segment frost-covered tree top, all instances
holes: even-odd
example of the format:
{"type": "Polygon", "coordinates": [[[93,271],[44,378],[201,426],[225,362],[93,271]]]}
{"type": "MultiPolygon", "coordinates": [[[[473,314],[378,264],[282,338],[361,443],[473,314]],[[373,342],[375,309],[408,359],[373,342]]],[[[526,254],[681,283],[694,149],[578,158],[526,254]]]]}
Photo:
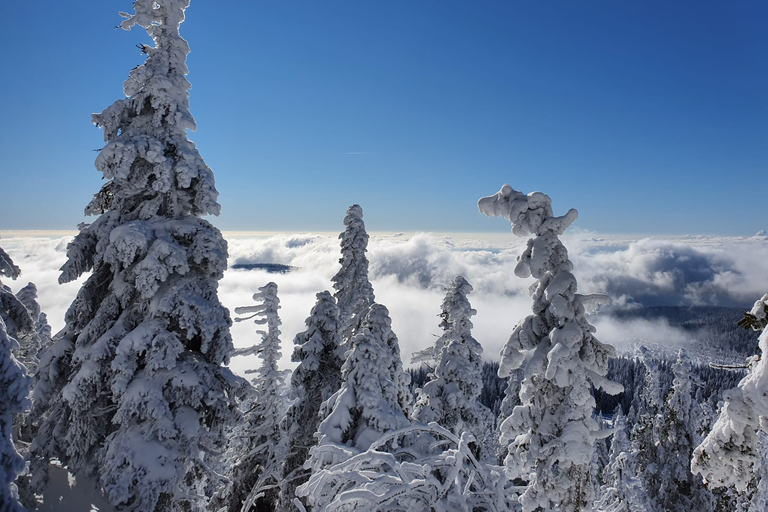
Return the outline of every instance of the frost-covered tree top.
{"type": "Polygon", "coordinates": [[[281,307],[277,292],[277,284],[270,282],[259,288],[257,292],[253,294],[253,299],[257,304],[249,306],[235,307],[235,313],[239,315],[249,315],[236,318],[236,322],[254,319],[254,324],[267,326],[267,331],[257,330],[262,339],[260,343],[245,349],[237,350],[234,354],[241,355],[257,354],[265,361],[269,360],[274,362],[276,368],[277,362],[281,356],[280,351],[280,342],[279,337],[281,333],[278,326],[282,325],[278,312],[281,307]]]}
{"type": "Polygon", "coordinates": [[[146,29],[156,46],[142,46],[147,58],[145,63],[133,69],[124,85],[125,99],[117,101],[101,113],[92,115],[93,122],[104,130],[105,145],[96,161],[97,170],[102,171],[107,182],[86,209],[86,214],[97,214],[112,210],[120,211],[130,219],[148,219],[158,216],[173,218],[189,215],[218,215],[220,209],[212,171],[205,163],[194,145],[187,137],[186,131],[196,129],[195,122],[189,110],[186,58],[189,52],[189,45],[178,33],[190,0],[136,0],[134,4],[135,14],[120,13],[126,18],[120,25],[126,31],[137,25],[146,29]]]}
{"type": "Polygon", "coordinates": [[[16,266],[10,256],[0,247],[0,276],[4,276],[14,280],[18,278],[21,273],[20,269],[16,266]]]}
{"type": "Polygon", "coordinates": [[[199,216],[219,213],[212,173],[185,132],[195,126],[189,111],[185,59],[189,48],[178,32],[188,1],[170,0],[136,0],[134,14],[124,14],[123,28],[142,27],[152,36],[155,46],[144,46],[147,62],[133,70],[124,85],[127,96],[92,118],[103,129],[107,143],[95,161],[107,182],[85,210],[90,215],[101,214],[93,223],[84,226],[67,248],[67,258],[59,282],[70,282],[86,272],[91,272],[65,316],[66,326],[41,360],[40,377],[35,389],[36,408],[45,412],[32,448],[37,461],[55,456],[75,474],[97,475],[113,506],[169,511],[195,509],[221,480],[210,459],[225,448],[224,429],[234,416],[233,375],[220,365],[226,364],[233,349],[229,329],[231,322],[228,310],[220,304],[216,289],[226,267],[227,246],[218,230],[199,216]]]}
{"type": "Polygon", "coordinates": [[[23,412],[28,405],[28,394],[31,380],[26,373],[25,369],[14,357],[12,352],[17,341],[8,335],[4,321],[0,317],[0,509],[4,512],[20,512],[24,510],[18,502],[18,496],[14,481],[25,466],[24,460],[18,453],[12,441],[12,424],[13,416],[23,412]]]}
{"type": "Polygon", "coordinates": [[[375,300],[373,289],[368,277],[369,264],[366,255],[369,236],[365,229],[362,208],[356,204],[349,207],[344,219],[345,231],[340,234],[341,246],[340,270],[332,279],[336,300],[341,313],[342,329],[342,340],[346,344],[366,316],[368,308],[375,300]]]}
{"type": "Polygon", "coordinates": [[[752,478],[757,463],[759,440],[758,432],[768,433],[768,360],[765,356],[768,352],[768,293],[756,302],[749,314],[753,320],[753,329],[763,328],[758,340],[761,354],[748,359],[749,371],[736,388],[723,393],[724,404],[715,423],[707,436],[694,451],[691,467],[694,473],[700,474],[706,483],[712,486],[733,486],[740,492],[744,491],[752,478]]]}
{"type": "Polygon", "coordinates": [[[550,198],[539,191],[526,195],[505,184],[497,194],[479,200],[478,207],[487,216],[500,216],[511,221],[513,233],[519,236],[533,235],[519,259],[514,274],[523,278],[532,276],[537,280],[531,287],[533,313],[517,325],[502,351],[499,375],[505,377],[525,363],[525,376],[520,393],[521,403],[500,426],[502,443],[510,443],[506,463],[508,476],[528,481],[528,487],[520,499],[524,512],[539,510],[573,511],[583,509],[590,502],[589,467],[599,426],[592,417],[595,402],[590,392],[592,384],[611,393],[620,392],[622,387],[605,379],[609,358],[615,354],[611,346],[600,343],[593,335],[595,329],[586,320],[582,296],[578,295],[576,277],[572,274],[573,266],[559,236],[578,217],[575,209],[560,217],[554,216],[550,198]]]}

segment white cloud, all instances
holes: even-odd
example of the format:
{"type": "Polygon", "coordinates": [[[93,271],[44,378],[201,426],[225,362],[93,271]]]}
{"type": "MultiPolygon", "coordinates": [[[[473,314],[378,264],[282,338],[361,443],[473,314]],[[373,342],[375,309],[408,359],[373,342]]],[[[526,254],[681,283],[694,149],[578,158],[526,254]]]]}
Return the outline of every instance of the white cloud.
{"type": "MultiPolygon", "coordinates": [[[[377,300],[389,308],[406,364],[412,351],[427,347],[438,333],[439,311],[444,286],[460,273],[475,287],[469,299],[478,313],[474,320],[474,335],[485,346],[485,357],[494,360],[517,322],[531,311],[527,290],[532,281],[517,279],[512,271],[525,240],[508,235],[372,235],[369,246],[370,274],[377,300]]],[[[748,305],[768,289],[768,244],[764,238],[722,238],[632,239],[616,237],[599,237],[582,233],[564,236],[582,293],[609,292],[617,305],[672,305],[748,305]]],[[[283,367],[290,366],[293,336],[302,329],[318,292],[332,289],[330,280],[338,268],[339,250],[337,234],[227,234],[231,263],[279,263],[297,268],[286,274],[269,274],[262,270],[228,270],[218,286],[222,303],[230,309],[252,303],[251,295],[269,280],[278,283],[282,309],[283,367]]],[[[16,291],[31,280],[38,286],[41,305],[55,331],[64,326],[64,314],[83,281],[58,286],[58,268],[65,262],[67,237],[14,235],[0,239],[1,245],[22,269],[22,277],[16,282],[3,281],[16,291]]],[[[688,335],[666,325],[645,321],[626,324],[596,317],[598,339],[625,347],[643,339],[647,344],[685,344],[688,335]]],[[[256,343],[255,325],[251,322],[235,323],[232,332],[237,347],[256,343]]],[[[233,360],[233,368],[238,372],[261,363],[253,357],[233,360]]]]}

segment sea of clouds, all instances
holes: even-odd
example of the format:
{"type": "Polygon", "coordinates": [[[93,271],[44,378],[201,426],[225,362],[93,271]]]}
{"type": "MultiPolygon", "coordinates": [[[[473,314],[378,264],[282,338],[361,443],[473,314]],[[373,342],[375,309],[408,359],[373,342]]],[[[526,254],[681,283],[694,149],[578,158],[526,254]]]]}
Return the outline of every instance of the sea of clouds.
{"type": "MultiPolygon", "coordinates": [[[[370,275],[377,301],[388,307],[407,364],[411,353],[433,343],[437,335],[443,287],[461,274],[475,287],[469,299],[476,310],[473,334],[484,347],[486,359],[498,359],[499,351],[517,322],[531,312],[528,288],[533,281],[517,278],[512,271],[526,240],[507,234],[372,234],[369,245],[370,275]]],[[[710,305],[748,307],[768,290],[768,239],[764,236],[726,238],[694,236],[669,238],[599,237],[584,232],[562,236],[574,265],[580,293],[606,293],[613,299],[613,307],[674,306],[710,305]]],[[[227,308],[253,304],[252,293],[271,280],[278,284],[281,307],[283,352],[282,367],[291,367],[292,338],[300,331],[319,291],[332,290],[330,279],[339,269],[339,243],[336,234],[224,233],[229,245],[230,265],[273,263],[292,266],[293,270],[285,274],[230,268],[219,283],[219,296],[227,308]]],[[[38,286],[40,303],[56,333],[63,325],[64,314],[84,279],[63,285],[57,284],[58,270],[66,259],[65,251],[72,234],[32,232],[0,232],[0,244],[23,270],[19,281],[2,281],[16,291],[30,281],[38,286]]],[[[597,328],[597,337],[624,352],[632,351],[639,342],[672,347],[694,342],[690,335],[663,322],[643,320],[620,321],[600,312],[589,319],[597,328]]],[[[233,324],[232,333],[236,346],[245,347],[257,342],[256,327],[251,321],[233,324]]],[[[260,363],[254,357],[233,359],[232,368],[239,373],[260,363]]]]}

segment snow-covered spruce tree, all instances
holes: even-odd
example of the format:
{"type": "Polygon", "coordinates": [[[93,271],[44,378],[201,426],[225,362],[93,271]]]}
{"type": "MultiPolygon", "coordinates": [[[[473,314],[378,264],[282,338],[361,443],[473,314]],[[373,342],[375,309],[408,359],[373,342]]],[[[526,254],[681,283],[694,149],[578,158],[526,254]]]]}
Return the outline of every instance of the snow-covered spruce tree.
{"type": "Polygon", "coordinates": [[[340,234],[341,246],[341,256],[340,260],[341,268],[332,279],[337,304],[339,308],[342,325],[342,343],[348,346],[350,338],[356,333],[367,313],[368,309],[375,299],[373,289],[368,277],[368,270],[369,264],[366,255],[369,236],[365,229],[362,208],[356,204],[349,207],[343,222],[346,227],[344,232],[340,234]]]}
{"type": "Polygon", "coordinates": [[[107,181],[87,207],[86,214],[99,216],[92,224],[83,226],[67,249],[68,260],[62,268],[61,283],[72,281],[85,272],[92,272],[66,314],[66,326],[42,359],[35,394],[38,410],[46,412],[32,448],[38,460],[55,456],[74,474],[97,477],[112,504],[123,508],[170,511],[202,509],[221,481],[213,460],[225,447],[224,431],[236,415],[231,389],[232,374],[221,365],[227,363],[232,349],[229,312],[219,302],[216,288],[226,266],[227,246],[219,231],[201,216],[220,213],[213,175],[185,132],[196,127],[189,111],[185,60],[190,47],[178,33],[189,0],[135,0],[135,14],[124,14],[123,29],[137,25],[147,30],[155,45],[142,47],[148,61],[132,70],[123,88],[127,96],[92,118],[104,131],[106,143],[95,162],[107,181]]]}
{"type": "Polygon", "coordinates": [[[592,416],[595,402],[590,392],[592,385],[613,394],[621,391],[621,386],[605,379],[609,358],[615,354],[613,348],[598,341],[593,335],[594,329],[585,318],[584,297],[577,294],[577,284],[567,252],[559,237],[578,215],[574,209],[561,217],[554,217],[549,196],[538,192],[526,195],[505,184],[497,194],[479,200],[478,207],[486,215],[504,217],[512,223],[512,232],[518,236],[533,235],[519,259],[514,273],[521,278],[532,276],[537,280],[531,287],[533,313],[517,325],[502,351],[499,375],[505,377],[526,362],[520,395],[521,403],[500,426],[502,444],[510,443],[506,463],[508,477],[527,480],[527,487],[520,499],[524,512],[556,510],[560,512],[583,510],[592,503],[589,473],[594,441],[600,434],[592,416]]]}
{"type": "Polygon", "coordinates": [[[17,452],[12,439],[12,424],[14,416],[23,412],[28,407],[28,396],[31,379],[27,375],[23,366],[14,358],[13,353],[14,345],[18,342],[7,334],[5,323],[0,317],[0,512],[19,512],[25,509],[19,504],[17,488],[14,483],[17,476],[24,470],[25,464],[23,457],[17,452]]]}
{"type": "MultiPolygon", "coordinates": [[[[443,333],[435,342],[436,364],[428,382],[423,386],[422,391],[414,407],[412,418],[423,423],[436,422],[459,437],[465,431],[471,433],[479,442],[491,429],[487,423],[490,411],[478,401],[482,388],[482,347],[471,335],[472,323],[470,318],[477,313],[471,306],[467,297],[473,287],[460,275],[446,289],[446,294],[441,306],[441,313],[443,333]]],[[[483,453],[482,458],[496,455],[492,453],[483,453]]],[[[479,449],[475,455],[481,459],[479,449]]]]}
{"type": "Polygon", "coordinates": [[[647,512],[652,510],[647,492],[641,481],[637,476],[635,460],[636,452],[632,450],[627,434],[626,417],[622,416],[620,406],[614,416],[614,431],[609,454],[609,461],[603,470],[603,479],[605,483],[601,487],[593,511],[598,512],[647,512]]]}
{"type": "Polygon", "coordinates": [[[284,385],[283,376],[278,367],[278,362],[281,356],[280,326],[278,288],[274,282],[269,282],[252,296],[257,305],[234,308],[236,314],[249,316],[235,318],[237,322],[252,319],[258,325],[267,325],[267,331],[256,331],[261,337],[261,342],[249,348],[237,350],[234,355],[256,355],[263,360],[261,367],[255,371],[256,377],[252,380],[253,388],[250,399],[245,401],[243,420],[235,429],[233,435],[235,439],[230,450],[232,488],[227,498],[229,512],[275,509],[279,491],[279,484],[282,479],[280,472],[284,455],[284,443],[279,424],[285,410],[281,391],[284,385]]]}
{"type": "Polygon", "coordinates": [[[751,357],[748,361],[748,373],[736,388],[723,393],[724,404],[715,423],[707,436],[694,451],[691,466],[693,472],[701,475],[708,485],[717,487],[726,486],[734,486],[739,493],[745,492],[754,475],[758,462],[759,431],[768,434],[768,360],[765,356],[768,351],[768,293],[755,303],[740,325],[762,331],[759,337],[760,355],[751,357]]]}
{"type": "Polygon", "coordinates": [[[291,377],[291,388],[295,398],[283,421],[282,428],[287,438],[287,451],[285,461],[282,469],[283,479],[278,510],[287,512],[296,510],[293,501],[296,495],[296,488],[308,480],[311,472],[303,466],[309,456],[310,448],[316,444],[315,434],[322,419],[320,415],[321,405],[341,388],[341,368],[344,362],[344,350],[341,344],[339,310],[333,297],[327,290],[316,295],[316,302],[305,322],[306,330],[296,335],[294,339],[295,348],[291,360],[298,363],[291,377]]]}
{"type": "Polygon", "coordinates": [[[371,304],[364,321],[366,327],[376,340],[380,340],[383,344],[384,352],[387,357],[386,365],[389,371],[389,378],[394,385],[397,393],[397,402],[401,410],[407,417],[410,413],[413,405],[413,398],[410,388],[410,374],[404,370],[401,357],[398,338],[391,328],[391,320],[388,309],[380,304],[371,304]]]}
{"type": "Polygon", "coordinates": [[[386,339],[382,339],[383,330],[370,327],[382,324],[381,316],[386,315],[386,308],[373,304],[359,331],[352,339],[342,371],[342,386],[323,405],[321,413],[326,416],[317,429],[318,444],[311,449],[307,465],[315,473],[365,450],[385,433],[405,427],[409,422],[399,403],[398,386],[392,380],[391,364],[392,354],[386,339]]]}
{"type": "Polygon", "coordinates": [[[656,461],[662,475],[660,487],[654,491],[653,498],[661,509],[673,512],[686,512],[692,510],[705,510],[712,509],[713,496],[703,485],[700,477],[692,474],[690,468],[690,462],[694,447],[698,444],[697,426],[699,422],[699,407],[692,401],[692,388],[696,378],[692,373],[692,366],[684,350],[680,349],[676,363],[672,365],[674,380],[669,394],[664,404],[661,421],[661,429],[658,439],[658,454],[660,459],[656,461]]]}

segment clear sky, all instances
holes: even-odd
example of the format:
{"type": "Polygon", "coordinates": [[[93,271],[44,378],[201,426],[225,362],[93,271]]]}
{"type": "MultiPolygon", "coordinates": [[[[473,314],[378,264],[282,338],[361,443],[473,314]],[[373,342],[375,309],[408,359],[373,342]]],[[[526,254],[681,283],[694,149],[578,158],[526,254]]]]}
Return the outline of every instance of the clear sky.
{"type": "MultiPolygon", "coordinates": [[[[552,196],[556,214],[576,207],[581,215],[575,226],[604,233],[684,233],[750,235],[768,227],[765,198],[768,187],[768,3],[764,1],[592,1],[348,0],[193,0],[180,31],[190,44],[191,109],[199,129],[189,135],[215,173],[223,213],[214,223],[225,230],[339,231],[346,206],[356,202],[363,206],[369,231],[480,231],[509,229],[505,221],[485,218],[476,211],[476,199],[496,192],[505,181],[525,192],[540,190],[552,196]]],[[[102,181],[93,164],[103,134],[90,123],[90,113],[100,111],[122,96],[122,84],[130,69],[143,61],[136,44],[148,41],[145,32],[116,30],[119,10],[131,10],[130,0],[74,2],[0,1],[0,44],[3,48],[0,110],[0,229],[73,229],[102,181]]]]}

